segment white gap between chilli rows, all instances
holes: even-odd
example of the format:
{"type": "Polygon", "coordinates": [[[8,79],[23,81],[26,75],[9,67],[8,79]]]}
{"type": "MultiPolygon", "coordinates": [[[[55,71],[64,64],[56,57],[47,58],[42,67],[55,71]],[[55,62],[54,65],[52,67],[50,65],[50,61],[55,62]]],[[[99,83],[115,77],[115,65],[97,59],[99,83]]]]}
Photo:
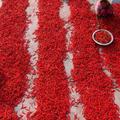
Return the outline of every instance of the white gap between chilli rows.
{"type": "MultiPolygon", "coordinates": [[[[103,49],[101,48],[99,48],[99,52],[100,56],[103,61],[102,66],[103,71],[106,75],[108,77],[113,81],[113,85],[118,86],[116,82],[116,78],[115,80],[112,76],[112,73],[110,71],[107,67],[107,66],[104,65],[104,63],[105,59],[103,55],[104,53],[103,54],[103,49]]],[[[119,88],[117,89],[115,89],[114,96],[115,99],[114,100],[115,104],[119,107],[120,110],[120,91],[119,93],[120,89],[119,88]]]]}
{"type": "Polygon", "coordinates": [[[37,79],[38,78],[37,69],[36,63],[38,62],[38,52],[37,54],[38,48],[38,42],[35,34],[34,34],[36,30],[37,30],[39,25],[38,24],[38,15],[37,17],[38,9],[38,0],[28,0],[29,4],[28,9],[27,7],[26,12],[28,20],[25,22],[29,23],[27,28],[26,30],[25,37],[26,43],[28,47],[28,51],[31,57],[30,60],[30,64],[32,69],[28,75],[27,73],[28,83],[28,88],[23,97],[21,102],[15,107],[15,110],[17,114],[20,119],[21,120],[27,120],[27,117],[28,115],[31,116],[36,112],[37,107],[36,98],[33,96],[32,95],[34,84],[35,79],[37,79]]]}
{"type": "MultiPolygon", "coordinates": [[[[64,63],[65,70],[68,78],[68,82],[69,86],[67,87],[69,87],[70,95],[69,94],[70,98],[70,104],[71,102],[69,117],[70,115],[70,120],[85,120],[85,118],[83,116],[83,105],[79,103],[80,95],[77,91],[77,89],[71,74],[72,69],[74,69],[73,60],[72,62],[73,57],[73,53],[69,51],[69,52],[66,53],[66,60],[63,61],[64,63]]],[[[66,23],[64,27],[67,31],[66,38],[66,45],[67,51],[71,43],[71,36],[74,29],[71,23],[69,22],[68,22],[70,14],[71,14],[70,8],[68,4],[66,3],[68,2],[63,2],[63,4],[60,9],[60,18],[66,23]]]]}
{"type": "Polygon", "coordinates": [[[0,0],[0,9],[2,6],[3,0],[0,0]]]}

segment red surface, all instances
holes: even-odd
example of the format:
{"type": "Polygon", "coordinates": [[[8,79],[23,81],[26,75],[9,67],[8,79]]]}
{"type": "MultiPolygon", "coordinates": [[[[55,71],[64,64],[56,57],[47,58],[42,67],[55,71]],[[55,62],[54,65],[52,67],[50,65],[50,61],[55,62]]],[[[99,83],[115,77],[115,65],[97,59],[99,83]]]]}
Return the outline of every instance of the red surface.
{"type": "Polygon", "coordinates": [[[65,42],[66,40],[65,36],[66,32],[64,28],[63,29],[64,24],[60,18],[59,17],[59,7],[60,7],[62,3],[61,4],[59,0],[52,0],[54,1],[50,2],[47,0],[40,0],[39,3],[39,29],[37,32],[39,43],[40,44],[39,49],[39,61],[38,65],[39,73],[39,78],[36,82],[36,97],[38,106],[36,114],[33,116],[32,120],[66,120],[70,118],[68,118],[69,108],[69,95],[67,79],[66,74],[64,69],[63,60],[65,60],[66,54],[66,46],[65,42]]]}
{"type": "Polygon", "coordinates": [[[9,106],[5,104],[0,102],[0,119],[3,120],[18,120],[16,113],[14,113],[14,109],[9,106]]]}
{"type": "Polygon", "coordinates": [[[114,15],[115,13],[114,17],[106,20],[102,21],[101,22],[102,27],[107,29],[111,31],[113,33],[114,37],[114,44],[110,45],[112,46],[107,47],[106,46],[103,50],[103,55],[105,59],[105,64],[108,68],[112,74],[112,76],[115,80],[116,78],[116,81],[120,88],[120,45],[119,47],[120,43],[120,8],[119,10],[120,6],[119,4],[115,4],[117,5],[114,5],[114,15]]]}
{"type": "Polygon", "coordinates": [[[96,33],[95,38],[98,42],[103,43],[107,43],[111,41],[111,36],[106,32],[100,31],[96,33]]]}
{"type": "Polygon", "coordinates": [[[16,106],[23,96],[27,86],[26,82],[27,82],[26,74],[29,72],[29,58],[30,58],[27,51],[27,45],[26,47],[24,38],[26,26],[26,15],[25,10],[28,4],[27,1],[23,0],[13,0],[4,0],[3,3],[2,7],[0,9],[0,119],[3,120],[17,120],[16,116],[14,112],[14,107],[16,106]]]}
{"type": "MultiPolygon", "coordinates": [[[[102,61],[99,54],[99,46],[96,45],[93,41],[91,37],[92,34],[96,28],[96,19],[95,15],[91,12],[90,11],[90,7],[88,2],[86,1],[81,0],[77,0],[75,1],[71,1],[70,4],[71,9],[72,13],[71,17],[71,21],[74,27],[74,33],[72,37],[72,46],[74,57],[73,61],[75,67],[72,73],[73,77],[76,82],[80,96],[80,101],[83,105],[84,107],[83,109],[84,113],[83,113],[86,120],[119,120],[120,118],[119,119],[118,109],[114,102],[114,93],[112,80],[110,79],[103,73],[101,65],[102,61]]],[[[116,31],[115,26],[112,26],[112,30],[113,28],[115,32],[116,31]]],[[[114,51],[109,45],[108,52],[111,48],[114,51]]],[[[119,22],[115,23],[117,27],[119,22]]],[[[112,64],[117,64],[115,63],[112,60],[112,64]]],[[[116,9],[119,11],[118,7],[116,9]]],[[[108,23],[106,26],[108,27],[108,23]]],[[[111,22],[113,22],[112,19],[111,22]]],[[[119,65],[118,62],[117,65],[119,65]]]]}
{"type": "MultiPolygon", "coordinates": [[[[96,28],[96,19],[94,14],[90,12],[90,7],[88,2],[84,0],[70,0],[71,14],[71,21],[74,27],[74,31],[72,35],[72,44],[70,49],[73,51],[74,56],[73,60],[74,64],[74,69],[72,72],[73,79],[75,80],[78,90],[80,94],[80,102],[84,105],[83,111],[84,117],[88,120],[119,120],[119,111],[117,106],[114,102],[114,88],[112,80],[106,76],[102,70],[101,64],[103,60],[101,58],[99,52],[99,46],[94,43],[91,37],[92,34],[96,28]]],[[[66,31],[63,27],[64,25],[63,21],[59,17],[59,9],[62,3],[58,0],[53,0],[52,2],[48,2],[48,0],[39,0],[39,29],[36,34],[37,34],[39,42],[39,58],[38,69],[39,79],[36,80],[35,87],[35,94],[38,106],[37,111],[32,117],[27,119],[36,120],[69,120],[69,108],[70,110],[68,83],[63,62],[66,57],[66,31]]],[[[30,56],[28,54],[27,48],[24,37],[27,25],[26,20],[27,20],[25,10],[28,5],[27,1],[21,0],[4,0],[2,8],[0,8],[0,120],[18,120],[16,113],[14,112],[14,108],[20,101],[23,96],[25,91],[27,87],[27,81],[26,74],[29,73],[30,68],[29,65],[30,56]]],[[[107,47],[103,47],[103,55],[105,59],[104,64],[111,72],[113,76],[117,81],[117,82],[120,87],[120,68],[119,64],[120,58],[119,59],[120,51],[119,45],[120,43],[120,5],[114,5],[115,14],[113,18],[101,20],[101,27],[110,30],[113,34],[115,38],[115,42],[111,45],[107,47]]]]}

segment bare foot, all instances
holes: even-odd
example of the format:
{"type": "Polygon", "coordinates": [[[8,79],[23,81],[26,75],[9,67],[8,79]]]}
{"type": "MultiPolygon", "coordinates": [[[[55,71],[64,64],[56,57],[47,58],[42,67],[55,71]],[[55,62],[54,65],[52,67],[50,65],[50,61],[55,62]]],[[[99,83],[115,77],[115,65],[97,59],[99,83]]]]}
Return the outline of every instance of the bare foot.
{"type": "Polygon", "coordinates": [[[90,9],[94,14],[95,12],[95,6],[96,5],[92,4],[90,9]]]}

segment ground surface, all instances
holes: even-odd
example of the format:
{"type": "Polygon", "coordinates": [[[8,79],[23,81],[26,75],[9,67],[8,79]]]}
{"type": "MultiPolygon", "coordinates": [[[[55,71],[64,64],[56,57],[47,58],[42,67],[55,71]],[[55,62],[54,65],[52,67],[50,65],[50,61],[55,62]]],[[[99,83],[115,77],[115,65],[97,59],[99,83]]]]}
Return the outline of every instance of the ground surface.
{"type": "MultiPolygon", "coordinates": [[[[38,53],[36,52],[38,49],[38,45],[36,37],[34,34],[34,33],[38,28],[38,17],[36,13],[38,12],[38,0],[29,0],[30,5],[26,11],[28,17],[31,22],[30,23],[27,30],[26,31],[26,35],[25,35],[27,40],[29,40],[26,42],[29,42],[29,51],[28,49],[30,56],[31,54],[31,65],[33,68],[33,70],[36,70],[36,74],[32,75],[32,73],[28,74],[29,82],[29,87],[27,91],[26,92],[25,96],[23,96],[23,100],[15,107],[15,112],[17,113],[18,117],[22,116],[20,120],[27,120],[27,116],[29,113],[33,113],[36,112],[37,104],[35,99],[31,97],[27,98],[28,93],[29,94],[31,95],[32,94],[28,91],[32,91],[33,87],[33,83],[34,79],[38,77],[37,74],[37,67],[34,65],[37,63],[38,57],[38,53]],[[32,55],[34,54],[35,56],[32,55]]],[[[70,109],[70,116],[71,120],[75,120],[75,115],[77,116],[78,120],[85,120],[82,114],[82,106],[81,104],[77,104],[78,105],[76,108],[76,104],[74,104],[73,104],[70,109]],[[80,112],[81,110],[81,114],[80,112]]],[[[60,14],[61,20],[62,18],[65,23],[68,22],[68,18],[70,13],[69,5],[68,5],[65,3],[63,3],[63,9],[61,6],[60,14]]],[[[67,73],[68,77],[72,75],[71,74],[70,72],[73,67],[73,64],[71,58],[72,60],[73,56],[72,54],[68,52],[67,55],[68,59],[64,62],[65,70],[66,68],[66,75],[67,73]]],[[[71,101],[73,98],[76,103],[80,96],[75,90],[76,87],[73,83],[72,86],[69,79],[68,81],[70,83],[69,86],[69,90],[71,91],[70,96],[71,101]]],[[[70,28],[67,32],[66,37],[68,41],[67,46],[69,46],[69,42],[71,34],[71,30],[72,32],[74,25],[73,27],[70,23],[65,25],[65,28],[69,27],[70,28]]],[[[120,105],[120,93],[118,92],[116,92],[116,99],[115,99],[117,104],[120,105]]],[[[90,3],[93,3],[97,0],[90,0],[90,3]]],[[[111,2],[120,2],[120,0],[114,0],[111,2]]],[[[1,0],[0,1],[0,8],[2,5],[1,0]]],[[[106,71],[106,75],[107,73],[109,77],[109,72],[106,71]]],[[[63,0],[65,1],[67,0],[63,0]]]]}

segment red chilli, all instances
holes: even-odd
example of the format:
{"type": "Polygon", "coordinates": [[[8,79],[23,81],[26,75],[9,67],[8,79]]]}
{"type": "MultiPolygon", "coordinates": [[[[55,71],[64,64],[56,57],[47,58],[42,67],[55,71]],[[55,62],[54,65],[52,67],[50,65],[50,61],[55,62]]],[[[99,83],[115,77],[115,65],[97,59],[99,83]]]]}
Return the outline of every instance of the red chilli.
{"type": "Polygon", "coordinates": [[[77,1],[72,1],[70,2],[72,14],[71,15],[71,21],[74,27],[74,33],[72,37],[72,46],[74,57],[73,61],[74,63],[74,69],[72,73],[74,79],[79,90],[80,96],[80,102],[82,102],[83,106],[84,117],[88,120],[119,120],[118,108],[117,107],[114,102],[114,97],[113,84],[111,79],[110,79],[103,73],[101,63],[102,61],[99,54],[99,46],[94,43],[91,36],[94,31],[96,28],[96,16],[91,12],[90,11],[90,6],[87,0],[75,0],[77,1]]]}
{"type": "Polygon", "coordinates": [[[106,47],[103,49],[103,56],[105,59],[105,66],[109,69],[112,74],[112,76],[115,80],[116,78],[116,82],[118,85],[119,88],[120,86],[120,64],[119,66],[120,62],[120,56],[119,58],[120,54],[120,11],[119,7],[120,9],[120,4],[115,4],[114,6],[113,4],[114,12],[114,17],[112,17],[112,18],[105,21],[102,21],[103,27],[110,30],[113,33],[114,37],[114,44],[110,45],[112,46],[106,47]]]}
{"type": "Polygon", "coordinates": [[[65,73],[63,61],[66,57],[66,40],[65,36],[66,32],[64,28],[63,29],[64,24],[60,18],[59,17],[59,10],[62,3],[58,0],[54,0],[51,2],[47,0],[40,0],[39,3],[39,29],[37,32],[39,43],[40,44],[39,48],[39,52],[40,60],[38,64],[39,74],[39,78],[36,82],[35,86],[36,90],[36,95],[37,103],[38,105],[36,114],[33,116],[32,120],[39,120],[37,119],[44,120],[69,120],[68,113],[69,115],[69,92],[68,88],[67,77],[65,73]]]}
{"type": "Polygon", "coordinates": [[[0,9],[0,118],[3,120],[8,120],[12,119],[13,120],[17,120],[17,118],[14,112],[14,107],[18,104],[23,96],[25,91],[27,87],[27,80],[26,75],[29,71],[29,61],[30,57],[27,50],[27,46],[25,44],[25,40],[24,38],[26,26],[26,15],[25,11],[27,6],[28,6],[28,2],[24,0],[14,0],[4,0],[3,3],[2,7],[0,9]]]}
{"type": "Polygon", "coordinates": [[[111,40],[111,36],[107,33],[102,31],[101,33],[100,31],[98,32],[97,33],[95,37],[98,42],[105,44],[105,43],[109,43],[111,40]]]}

